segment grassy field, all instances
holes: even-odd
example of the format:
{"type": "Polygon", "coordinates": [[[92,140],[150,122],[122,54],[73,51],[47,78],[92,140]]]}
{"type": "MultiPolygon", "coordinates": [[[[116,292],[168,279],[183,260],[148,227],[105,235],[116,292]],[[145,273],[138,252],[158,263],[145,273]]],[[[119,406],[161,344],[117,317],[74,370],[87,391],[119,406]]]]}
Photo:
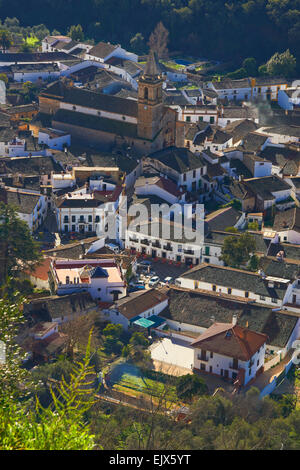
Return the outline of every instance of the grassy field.
{"type": "MultiPolygon", "coordinates": [[[[164,392],[165,388],[165,383],[145,377],[143,377],[138,368],[132,365],[128,364],[119,364],[113,372],[111,378],[112,382],[114,383],[113,388],[117,390],[124,391],[125,388],[132,393],[136,393],[138,397],[142,393],[154,396],[160,396],[164,392]]],[[[176,389],[175,386],[167,385],[168,390],[167,395],[168,399],[173,401],[177,399],[176,389]]]]}

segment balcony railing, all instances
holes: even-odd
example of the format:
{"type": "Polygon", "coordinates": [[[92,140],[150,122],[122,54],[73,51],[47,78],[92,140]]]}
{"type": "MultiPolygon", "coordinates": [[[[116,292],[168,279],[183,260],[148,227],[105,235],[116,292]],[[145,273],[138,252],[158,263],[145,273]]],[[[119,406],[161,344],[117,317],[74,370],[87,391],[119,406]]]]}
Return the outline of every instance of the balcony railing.
{"type": "Polygon", "coordinates": [[[208,362],[208,358],[209,357],[200,355],[199,357],[198,355],[198,360],[199,360],[203,361],[208,362]]]}
{"type": "Polygon", "coordinates": [[[173,248],[170,246],[164,246],[163,249],[167,251],[173,251],[173,248]]]}

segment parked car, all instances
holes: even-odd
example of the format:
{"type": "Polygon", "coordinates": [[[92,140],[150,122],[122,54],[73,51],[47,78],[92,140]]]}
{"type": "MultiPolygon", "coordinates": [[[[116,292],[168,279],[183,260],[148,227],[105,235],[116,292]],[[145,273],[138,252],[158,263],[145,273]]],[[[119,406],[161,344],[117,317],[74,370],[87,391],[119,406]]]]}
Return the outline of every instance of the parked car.
{"type": "Polygon", "coordinates": [[[144,290],[145,288],[146,287],[142,284],[136,284],[132,286],[128,289],[128,293],[135,292],[140,290],[144,290]]]}
{"type": "Polygon", "coordinates": [[[153,276],[149,281],[148,285],[150,286],[148,287],[154,287],[158,284],[160,280],[158,276],[153,276]]]}
{"type": "Polygon", "coordinates": [[[173,283],[173,278],[171,277],[166,277],[162,282],[161,280],[160,285],[163,286],[168,286],[173,283]]]}
{"type": "Polygon", "coordinates": [[[143,261],[138,262],[138,266],[142,267],[146,267],[151,266],[152,262],[151,264],[151,261],[145,260],[141,260],[143,261]]]}
{"type": "Polygon", "coordinates": [[[120,250],[119,246],[112,243],[106,243],[105,246],[106,247],[108,248],[116,254],[119,254],[120,250]]]}
{"type": "Polygon", "coordinates": [[[145,286],[143,281],[135,281],[137,282],[133,282],[128,285],[131,287],[137,289],[145,289],[145,286]]]}

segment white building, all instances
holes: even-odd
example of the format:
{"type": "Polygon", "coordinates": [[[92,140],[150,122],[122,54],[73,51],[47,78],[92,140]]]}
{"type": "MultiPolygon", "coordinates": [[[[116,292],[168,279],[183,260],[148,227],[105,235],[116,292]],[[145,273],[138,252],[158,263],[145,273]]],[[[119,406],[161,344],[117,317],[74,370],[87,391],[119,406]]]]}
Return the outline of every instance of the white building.
{"type": "Polygon", "coordinates": [[[47,206],[50,199],[46,196],[42,195],[36,191],[31,190],[21,189],[10,187],[6,187],[1,189],[3,190],[6,203],[15,206],[17,209],[18,216],[27,223],[29,227],[32,232],[36,231],[43,222],[47,214],[47,206]]]}
{"type": "Polygon", "coordinates": [[[285,110],[290,111],[294,109],[295,108],[299,107],[300,103],[300,88],[298,87],[296,88],[292,88],[282,89],[278,91],[278,102],[279,106],[285,110]]]}
{"type": "Polygon", "coordinates": [[[232,324],[228,323],[215,323],[197,338],[191,345],[194,349],[194,370],[198,370],[212,374],[221,376],[225,379],[231,379],[236,386],[240,387],[244,386],[250,381],[258,376],[263,370],[267,339],[267,335],[255,332],[237,325],[235,317],[232,324]]]}
{"type": "Polygon", "coordinates": [[[51,290],[59,295],[71,294],[81,292],[88,292],[94,300],[105,302],[111,302],[126,295],[126,283],[123,279],[121,271],[119,267],[113,259],[109,259],[93,260],[85,259],[80,261],[68,260],[52,260],[50,267],[50,276],[51,290]]]}
{"type": "Polygon", "coordinates": [[[4,104],[5,106],[6,102],[6,85],[4,81],[2,80],[0,80],[0,104],[4,104]]]}
{"type": "Polygon", "coordinates": [[[138,57],[136,54],[128,52],[119,45],[114,45],[109,43],[99,42],[87,52],[85,56],[85,60],[90,60],[94,61],[105,62],[112,57],[115,57],[136,62],[138,62],[138,57]]]}
{"type": "Polygon", "coordinates": [[[141,176],[136,180],[135,185],[135,194],[138,196],[142,196],[153,195],[158,197],[164,200],[170,204],[174,204],[178,202],[185,202],[185,194],[182,189],[183,188],[178,188],[176,184],[165,176],[163,177],[157,176],[146,178],[141,176]]]}
{"type": "Polygon", "coordinates": [[[96,191],[98,190],[91,191],[87,186],[79,190],[71,192],[59,199],[56,205],[57,209],[57,220],[59,231],[69,232],[69,231],[82,233],[95,232],[99,233],[104,232],[109,217],[115,217],[118,208],[122,197],[122,189],[119,185],[112,191],[96,191]]]}
{"type": "Polygon", "coordinates": [[[153,323],[150,327],[156,327],[157,323],[161,324],[165,324],[165,320],[159,321],[156,317],[168,306],[168,297],[164,293],[154,289],[150,289],[140,292],[134,292],[116,301],[109,307],[103,309],[103,313],[108,316],[110,321],[116,324],[121,324],[126,329],[135,323],[135,321],[141,318],[144,318],[153,323]]]}
{"type": "Polygon", "coordinates": [[[217,81],[207,83],[207,87],[212,90],[218,94],[219,98],[224,99],[236,101],[248,101],[251,97],[251,83],[250,79],[246,78],[237,80],[233,80],[229,78],[225,78],[225,79],[217,81]]]}
{"type": "Polygon", "coordinates": [[[244,270],[204,263],[191,269],[175,280],[176,284],[182,288],[195,290],[200,289],[204,291],[232,296],[232,298],[245,299],[266,305],[272,305],[280,308],[286,301],[287,288],[291,280],[270,276],[266,276],[244,270]]]}
{"type": "Polygon", "coordinates": [[[62,150],[66,147],[69,147],[71,144],[71,135],[65,132],[58,130],[50,128],[46,129],[43,129],[39,130],[38,139],[38,143],[41,144],[47,145],[50,149],[58,150],[62,150]]]}

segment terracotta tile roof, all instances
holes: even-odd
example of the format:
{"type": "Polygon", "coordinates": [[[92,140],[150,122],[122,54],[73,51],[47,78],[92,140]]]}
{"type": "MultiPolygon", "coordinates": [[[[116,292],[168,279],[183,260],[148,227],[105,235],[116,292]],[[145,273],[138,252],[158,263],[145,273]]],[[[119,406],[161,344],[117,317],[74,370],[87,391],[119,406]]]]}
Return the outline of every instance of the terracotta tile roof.
{"type": "Polygon", "coordinates": [[[45,258],[40,263],[35,266],[33,271],[27,272],[25,273],[30,275],[33,277],[46,281],[48,280],[48,273],[50,269],[51,258],[45,258]]]}
{"type": "Polygon", "coordinates": [[[214,352],[223,355],[231,357],[245,361],[249,361],[254,354],[267,342],[268,336],[262,333],[258,333],[242,327],[228,323],[214,323],[213,325],[191,344],[193,347],[214,352]]]}

